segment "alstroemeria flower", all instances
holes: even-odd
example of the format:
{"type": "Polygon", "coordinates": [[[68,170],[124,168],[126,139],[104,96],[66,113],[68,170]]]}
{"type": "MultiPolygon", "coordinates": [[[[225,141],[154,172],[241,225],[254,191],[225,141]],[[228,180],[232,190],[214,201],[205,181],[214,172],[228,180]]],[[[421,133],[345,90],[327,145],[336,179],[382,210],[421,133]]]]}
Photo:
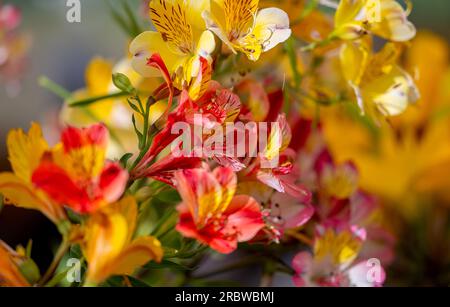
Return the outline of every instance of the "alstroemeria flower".
{"type": "Polygon", "coordinates": [[[91,213],[103,206],[115,201],[123,194],[128,177],[128,173],[117,163],[105,161],[105,154],[108,141],[108,131],[103,125],[98,124],[84,129],[79,129],[72,127],[66,128],[62,134],[62,145],[57,147],[50,153],[45,156],[33,173],[32,181],[35,186],[45,191],[48,196],[57,202],[63,204],[80,213],[91,213]]]}
{"type": "MultiPolygon", "coordinates": [[[[133,112],[128,103],[126,97],[102,100],[82,107],[71,107],[70,104],[73,101],[108,95],[118,91],[114,85],[111,77],[113,73],[123,73],[128,77],[134,87],[139,91],[142,101],[146,100],[153,90],[158,86],[160,81],[156,79],[146,79],[134,71],[131,66],[131,60],[127,58],[120,61],[114,65],[111,61],[98,57],[94,57],[89,63],[85,71],[85,88],[76,91],[72,93],[72,97],[65,103],[60,115],[60,120],[64,126],[69,125],[77,127],[85,127],[100,122],[104,123],[114,137],[109,140],[107,152],[107,157],[111,158],[116,157],[120,157],[126,153],[134,151],[138,145],[133,124],[130,120],[133,112]]],[[[149,121],[152,125],[166,110],[166,102],[161,101],[150,106],[150,117],[149,121]]],[[[139,117],[137,117],[138,124],[140,124],[139,117]]]]}
{"type": "Polygon", "coordinates": [[[136,226],[138,211],[137,204],[133,197],[127,197],[104,208],[93,214],[89,219],[84,229],[85,233],[84,241],[82,245],[83,252],[88,263],[88,268],[86,280],[86,285],[96,285],[104,281],[109,277],[115,275],[130,275],[139,267],[153,260],[158,262],[162,260],[163,252],[161,244],[156,238],[149,236],[133,238],[136,226]]]}
{"type": "Polygon", "coordinates": [[[42,158],[49,147],[42,134],[41,127],[37,124],[33,123],[27,135],[21,130],[14,130],[9,133],[7,139],[7,145],[9,154],[9,158],[13,172],[5,172],[0,174],[0,192],[6,198],[8,203],[21,207],[40,211],[56,224],[66,219],[66,215],[62,207],[59,203],[48,197],[42,190],[35,187],[32,182],[32,174],[38,168],[42,158]]]}
{"type": "Polygon", "coordinates": [[[208,29],[215,33],[234,53],[241,50],[251,61],[257,61],[260,57],[262,53],[268,51],[289,38],[291,34],[291,30],[289,26],[289,17],[283,10],[276,8],[269,8],[258,10],[259,0],[211,0],[211,11],[203,11],[203,17],[207,24],[208,29]]]}
{"type": "Polygon", "coordinates": [[[153,77],[158,76],[158,71],[153,67],[148,66],[148,60],[156,53],[160,54],[167,66],[171,77],[175,76],[174,81],[177,88],[182,89],[186,86],[190,86],[202,72],[204,66],[201,59],[206,59],[207,63],[211,64],[212,60],[210,54],[215,50],[215,41],[214,36],[211,32],[207,30],[201,16],[201,12],[209,9],[209,1],[203,0],[152,0],[150,3],[150,16],[157,32],[151,31],[144,32],[134,39],[130,46],[130,52],[133,56],[133,60],[132,65],[136,71],[145,77],[153,77]]]}
{"type": "Polygon", "coordinates": [[[314,216],[315,209],[310,202],[303,202],[297,198],[293,197],[287,193],[274,192],[273,189],[259,182],[248,181],[239,183],[238,193],[252,196],[263,206],[264,218],[266,225],[252,241],[263,242],[274,242],[279,243],[280,238],[283,236],[286,230],[298,228],[306,224],[314,216]]]}
{"type": "Polygon", "coordinates": [[[267,144],[263,151],[259,155],[259,156],[244,172],[246,177],[254,177],[261,182],[281,193],[287,193],[302,202],[307,203],[311,200],[311,193],[302,185],[296,183],[297,178],[292,174],[294,167],[295,153],[291,150],[288,147],[292,138],[291,130],[287,122],[284,114],[278,116],[276,121],[277,125],[269,132],[267,144]]]}
{"type": "Polygon", "coordinates": [[[28,287],[31,285],[27,280],[22,274],[20,270],[20,263],[24,261],[23,257],[16,252],[0,240],[0,287],[28,287]]]}
{"type": "Polygon", "coordinates": [[[419,94],[412,77],[397,64],[401,48],[393,43],[386,44],[382,50],[372,55],[370,43],[363,41],[359,43],[349,42],[342,47],[340,57],[341,64],[344,77],[354,90],[360,110],[376,120],[380,115],[385,116],[393,116],[398,115],[405,111],[408,105],[415,102],[419,99],[419,94]]]}
{"type": "Polygon", "coordinates": [[[237,247],[237,243],[251,240],[264,226],[260,205],[251,197],[243,195],[235,196],[237,178],[234,172],[229,168],[218,167],[214,171],[210,172],[204,169],[194,169],[178,171],[175,175],[178,190],[183,201],[178,207],[180,217],[176,228],[183,236],[194,238],[221,253],[227,254],[233,252],[237,247]]]}
{"type": "Polygon", "coordinates": [[[408,13],[404,9],[396,0],[341,0],[335,16],[335,28],[334,35],[346,40],[351,40],[356,39],[370,32],[385,39],[398,42],[403,41],[407,41],[413,38],[416,33],[415,27],[407,18],[408,13]]]}
{"type": "Polygon", "coordinates": [[[164,127],[154,138],[152,144],[144,156],[131,173],[132,178],[152,177],[167,183],[172,184],[173,172],[180,169],[189,168],[194,168],[199,167],[201,162],[199,158],[188,156],[175,157],[172,152],[156,161],[154,160],[179,137],[182,133],[177,134],[172,132],[173,125],[179,122],[189,122],[188,118],[196,109],[192,100],[190,99],[187,91],[183,91],[180,97],[178,106],[167,116],[167,120],[164,127]]]}
{"type": "Polygon", "coordinates": [[[358,262],[355,266],[353,263],[357,258],[365,238],[365,231],[352,226],[351,228],[338,230],[327,228],[319,228],[314,244],[313,255],[308,252],[301,252],[294,257],[292,264],[296,274],[293,279],[294,283],[298,286],[330,286],[334,287],[339,286],[379,286],[383,284],[385,278],[385,274],[382,267],[375,268],[379,274],[372,279],[368,278],[371,266],[364,267],[367,261],[358,262]]]}
{"type": "MultiPolygon", "coordinates": [[[[181,131],[178,133],[173,133],[173,126],[177,123],[181,122],[186,123],[192,126],[191,130],[195,132],[195,115],[201,115],[201,124],[207,126],[222,125],[228,122],[233,122],[239,113],[240,107],[240,103],[239,98],[228,89],[224,89],[216,81],[208,82],[208,86],[203,95],[198,100],[193,101],[186,90],[181,93],[178,106],[172,112],[168,114],[167,121],[163,129],[155,136],[151,146],[141,161],[132,172],[132,178],[151,177],[165,182],[171,184],[173,171],[180,169],[193,168],[200,167],[201,162],[201,158],[204,158],[203,152],[194,156],[193,153],[194,148],[186,148],[186,154],[176,157],[172,154],[168,154],[152,164],[153,160],[181,136],[181,131]]],[[[213,148],[212,158],[220,162],[228,159],[226,157],[215,154],[223,148],[213,148]]],[[[193,137],[203,137],[206,144],[210,135],[202,135],[193,137]]]]}
{"type": "Polygon", "coordinates": [[[338,199],[348,199],[355,193],[358,187],[358,181],[359,177],[356,167],[352,162],[348,162],[340,164],[335,164],[329,150],[323,150],[318,156],[314,166],[318,177],[318,184],[321,190],[325,195],[326,197],[330,197],[338,199]]]}

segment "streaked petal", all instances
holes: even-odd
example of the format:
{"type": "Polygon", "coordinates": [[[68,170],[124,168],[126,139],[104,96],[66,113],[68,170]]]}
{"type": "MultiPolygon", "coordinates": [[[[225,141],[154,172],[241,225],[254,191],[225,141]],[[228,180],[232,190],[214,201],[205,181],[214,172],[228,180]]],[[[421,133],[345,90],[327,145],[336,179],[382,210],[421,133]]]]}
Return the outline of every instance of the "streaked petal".
{"type": "Polygon", "coordinates": [[[157,262],[161,262],[163,255],[163,250],[160,242],[156,238],[148,236],[149,237],[140,237],[135,240],[124,249],[111,265],[111,275],[131,275],[136,269],[153,260],[157,262]]]}
{"type": "Polygon", "coordinates": [[[88,263],[87,282],[99,283],[107,278],[114,273],[111,266],[123,250],[127,242],[129,228],[125,217],[117,211],[112,210],[108,212],[99,212],[90,217],[85,229],[85,244],[83,251],[88,263]]]}
{"type": "Polygon", "coordinates": [[[105,167],[100,175],[99,184],[99,188],[103,197],[105,201],[111,203],[117,201],[119,197],[123,194],[127,183],[128,177],[128,173],[117,163],[109,162],[105,167]]]}
{"type": "Polygon", "coordinates": [[[41,158],[46,150],[48,150],[48,145],[43,137],[41,128],[37,123],[32,123],[31,127],[27,135],[21,130],[13,130],[8,134],[7,141],[7,145],[11,166],[15,174],[22,180],[26,182],[30,182],[32,172],[36,169],[40,162],[41,158]]]}
{"type": "Polygon", "coordinates": [[[58,203],[67,205],[78,212],[84,213],[91,210],[89,198],[86,191],[77,186],[76,184],[63,169],[52,163],[44,163],[32,174],[32,183],[38,188],[44,191],[47,195],[58,203]]]}
{"type": "Polygon", "coordinates": [[[280,9],[276,8],[267,8],[259,11],[256,17],[255,23],[255,27],[253,29],[252,33],[255,37],[263,42],[263,50],[264,52],[268,51],[273,48],[277,45],[287,40],[291,35],[291,30],[289,24],[289,17],[286,12],[280,9]]]}
{"type": "Polygon", "coordinates": [[[132,62],[132,67],[140,74],[144,77],[156,77],[160,75],[159,71],[153,67],[148,66],[149,59],[156,53],[160,54],[166,64],[172,72],[176,69],[176,65],[179,61],[179,57],[170,50],[158,32],[148,31],[142,33],[133,40],[129,49],[133,57],[132,62]]]}
{"type": "Polygon", "coordinates": [[[0,193],[6,198],[8,202],[16,206],[29,209],[39,210],[51,220],[56,223],[66,218],[63,207],[60,205],[53,202],[40,191],[36,190],[31,183],[25,182],[22,179],[11,173],[0,173],[0,193]]]}
{"type": "Polygon", "coordinates": [[[237,231],[237,238],[239,242],[245,242],[251,240],[265,225],[265,224],[262,218],[261,208],[258,202],[251,197],[244,195],[240,195],[233,198],[225,214],[229,215],[225,231],[231,233],[237,231]]]}

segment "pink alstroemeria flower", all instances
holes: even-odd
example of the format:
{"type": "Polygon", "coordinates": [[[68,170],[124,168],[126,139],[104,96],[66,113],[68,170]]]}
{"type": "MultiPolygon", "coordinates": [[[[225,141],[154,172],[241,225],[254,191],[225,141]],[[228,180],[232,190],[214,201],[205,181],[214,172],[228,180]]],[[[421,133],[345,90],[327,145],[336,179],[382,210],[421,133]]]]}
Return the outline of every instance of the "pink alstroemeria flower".
{"type": "Polygon", "coordinates": [[[245,242],[251,240],[264,226],[260,205],[251,197],[244,195],[235,195],[237,180],[236,174],[229,168],[219,167],[211,172],[204,169],[194,169],[178,171],[175,175],[178,190],[182,198],[182,202],[178,207],[180,217],[176,228],[183,236],[196,239],[201,242],[208,245],[213,249],[221,253],[227,254],[233,252],[237,247],[238,242],[245,242]]]}

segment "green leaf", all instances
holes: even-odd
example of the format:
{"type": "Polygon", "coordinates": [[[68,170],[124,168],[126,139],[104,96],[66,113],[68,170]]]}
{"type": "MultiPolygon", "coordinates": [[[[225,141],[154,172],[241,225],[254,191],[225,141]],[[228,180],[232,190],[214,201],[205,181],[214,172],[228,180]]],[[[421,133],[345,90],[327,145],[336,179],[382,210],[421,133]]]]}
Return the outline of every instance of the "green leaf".
{"type": "MultiPolygon", "coordinates": [[[[123,287],[127,286],[124,276],[111,276],[107,281],[102,284],[101,285],[101,286],[108,287],[123,287]]],[[[149,287],[151,286],[142,281],[131,276],[126,276],[128,279],[132,287],[149,287]]]]}
{"type": "Polygon", "coordinates": [[[290,38],[291,39],[288,39],[284,45],[285,47],[286,52],[287,52],[291,68],[293,75],[294,83],[296,90],[300,86],[302,79],[301,73],[297,70],[298,65],[297,60],[297,56],[296,49],[294,45],[294,39],[290,38]]]}
{"type": "Polygon", "coordinates": [[[151,286],[143,281],[131,276],[127,276],[132,286],[133,287],[137,287],[141,288],[146,287],[151,287],[151,286]]]}
{"type": "Polygon", "coordinates": [[[129,105],[133,110],[139,114],[143,115],[142,114],[142,110],[139,109],[138,106],[137,106],[129,99],[127,100],[129,105]]]}
{"type": "Polygon", "coordinates": [[[32,259],[27,259],[20,265],[19,269],[22,274],[27,280],[30,284],[35,284],[39,281],[40,277],[40,274],[39,269],[35,263],[32,259]]]}
{"type": "Polygon", "coordinates": [[[76,101],[68,101],[69,108],[70,107],[85,107],[95,103],[99,101],[105,100],[113,98],[123,97],[129,95],[128,93],[124,92],[119,92],[115,93],[92,97],[89,98],[76,101]]]}
{"type": "Polygon", "coordinates": [[[69,254],[68,258],[73,258],[82,259],[83,257],[80,245],[76,244],[77,245],[72,245],[70,249],[68,254],[69,254]]]}
{"type": "Polygon", "coordinates": [[[27,244],[25,251],[26,251],[26,257],[31,258],[31,254],[32,250],[33,241],[30,239],[27,244]]]}
{"type": "Polygon", "coordinates": [[[135,116],[133,113],[132,117],[132,121],[136,135],[137,135],[139,143],[139,148],[141,151],[144,147],[145,146],[144,141],[144,137],[142,133],[141,133],[137,127],[136,122],[135,116]]]}
{"type": "Polygon", "coordinates": [[[71,209],[67,207],[66,212],[68,216],[70,221],[76,224],[81,224],[84,218],[83,217],[83,216],[77,213],[71,209]]]}
{"type": "Polygon", "coordinates": [[[129,160],[131,157],[132,159],[133,153],[127,153],[123,155],[120,159],[120,161],[119,161],[123,168],[126,168],[129,160]]]}
{"type": "Polygon", "coordinates": [[[179,263],[172,261],[168,260],[164,260],[160,263],[157,263],[153,261],[148,263],[143,267],[146,269],[173,269],[181,271],[191,271],[195,269],[179,263]]]}
{"type": "Polygon", "coordinates": [[[122,9],[116,9],[110,4],[110,10],[113,17],[116,22],[121,28],[125,33],[127,35],[131,38],[133,38],[140,34],[143,31],[139,25],[138,21],[134,14],[132,9],[128,5],[127,1],[122,1],[122,9]],[[120,12],[124,11],[126,15],[124,16],[119,13],[120,12]]]}
{"type": "Polygon", "coordinates": [[[179,194],[177,190],[173,189],[165,191],[163,191],[154,196],[161,201],[168,204],[177,204],[181,202],[181,199],[179,194]]]}
{"type": "Polygon", "coordinates": [[[68,271],[69,273],[70,268],[67,269],[55,275],[45,286],[46,287],[53,287],[57,286],[60,282],[64,280],[67,275],[68,271]]]}
{"type": "Polygon", "coordinates": [[[113,83],[117,88],[123,92],[125,92],[131,94],[135,94],[136,92],[136,90],[131,83],[131,82],[128,77],[124,74],[120,73],[116,73],[112,75],[112,79],[113,83]]]}
{"type": "Polygon", "coordinates": [[[128,1],[124,1],[123,3],[123,7],[126,14],[129,20],[129,26],[131,30],[131,33],[132,37],[135,37],[144,31],[140,28],[140,27],[133,11],[130,7],[128,1]]]}
{"type": "Polygon", "coordinates": [[[40,76],[42,77],[39,77],[38,82],[41,87],[45,88],[50,91],[54,94],[63,99],[66,100],[70,99],[72,95],[71,93],[60,85],[56,83],[48,78],[44,76],[40,76]]]}

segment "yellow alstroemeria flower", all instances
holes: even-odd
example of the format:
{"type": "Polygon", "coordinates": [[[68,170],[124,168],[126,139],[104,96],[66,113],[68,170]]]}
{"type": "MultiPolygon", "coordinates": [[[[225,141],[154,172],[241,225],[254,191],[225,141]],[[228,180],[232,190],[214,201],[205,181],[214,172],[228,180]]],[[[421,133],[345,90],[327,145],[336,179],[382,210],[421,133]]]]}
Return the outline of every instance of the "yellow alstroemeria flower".
{"type": "Polygon", "coordinates": [[[46,196],[44,192],[34,187],[31,181],[32,174],[39,164],[45,153],[50,148],[43,137],[41,128],[38,124],[33,123],[27,135],[21,130],[13,130],[8,134],[7,143],[9,158],[13,172],[8,172],[0,173],[0,192],[6,199],[8,204],[12,204],[16,206],[31,209],[39,210],[53,222],[57,224],[66,219],[66,215],[62,206],[52,201],[46,196]]]}
{"type": "Polygon", "coordinates": [[[332,108],[331,112],[322,112],[323,119],[323,129],[326,140],[335,159],[342,162],[348,160],[354,161],[360,173],[360,184],[363,189],[375,194],[385,200],[406,217],[414,217],[419,212],[417,202],[420,195],[432,194],[446,199],[450,199],[449,189],[450,181],[447,171],[450,164],[450,128],[448,116],[437,116],[441,110],[445,110],[450,103],[450,95],[446,94],[450,81],[449,64],[448,59],[449,49],[445,41],[434,35],[427,33],[419,33],[406,54],[406,62],[408,69],[415,77],[417,85],[421,93],[421,99],[416,105],[400,115],[392,118],[392,124],[387,127],[383,125],[375,131],[375,135],[347,115],[341,112],[335,112],[336,107],[332,108]],[[423,60],[424,52],[431,55],[423,60]]]}
{"type": "Polygon", "coordinates": [[[359,38],[365,34],[372,33],[388,40],[399,42],[403,41],[407,41],[411,39],[415,36],[416,32],[415,26],[407,19],[408,13],[396,0],[341,0],[335,15],[335,30],[332,35],[345,40],[351,40],[359,38]]]}
{"type": "Polygon", "coordinates": [[[147,65],[149,59],[153,54],[158,53],[162,58],[170,73],[174,78],[175,86],[180,89],[190,85],[201,72],[202,68],[201,57],[205,59],[211,64],[212,60],[211,55],[215,48],[215,39],[213,34],[207,30],[204,22],[201,16],[202,12],[209,9],[209,0],[152,0],[150,3],[150,17],[157,31],[147,31],[142,33],[133,40],[130,46],[130,52],[133,56],[132,65],[135,70],[144,77],[155,77],[160,75],[159,71],[153,67],[147,65]]]}
{"type": "Polygon", "coordinates": [[[83,246],[83,251],[88,263],[88,268],[86,285],[96,285],[104,281],[109,277],[115,275],[130,275],[139,267],[152,260],[161,261],[163,254],[161,243],[155,238],[150,236],[133,238],[136,226],[138,210],[136,202],[133,197],[126,197],[116,203],[110,205],[90,217],[85,227],[85,236],[83,246]]]}
{"type": "Polygon", "coordinates": [[[400,117],[394,120],[394,125],[412,125],[416,127],[425,124],[432,115],[440,108],[445,108],[449,101],[444,90],[449,88],[445,83],[449,75],[449,47],[446,40],[430,32],[419,32],[417,36],[412,43],[406,54],[405,66],[408,71],[413,76],[420,93],[420,100],[416,103],[417,107],[410,108],[400,117]]]}
{"type": "Polygon", "coordinates": [[[419,97],[418,91],[411,76],[397,64],[401,51],[401,47],[392,43],[386,44],[382,50],[375,54],[371,54],[371,48],[370,43],[362,42],[348,42],[341,48],[340,59],[344,77],[355,91],[356,97],[361,111],[376,120],[382,116],[393,116],[398,115],[405,111],[408,105],[417,101],[419,97]]]}
{"type": "Polygon", "coordinates": [[[336,232],[331,229],[326,229],[322,235],[317,237],[314,243],[314,256],[317,261],[322,262],[329,262],[334,265],[345,267],[356,259],[362,247],[363,240],[347,229],[340,232],[336,232]]]}
{"type": "MultiPolygon", "coordinates": [[[[66,102],[60,116],[61,120],[64,125],[70,125],[78,127],[85,127],[100,122],[104,123],[110,130],[112,137],[108,145],[107,157],[112,158],[116,158],[120,157],[127,152],[133,152],[137,147],[137,140],[135,136],[134,128],[130,119],[133,111],[129,106],[125,98],[102,100],[84,107],[78,107],[74,108],[69,106],[70,101],[66,102]]],[[[130,80],[133,86],[147,96],[159,85],[156,79],[144,79],[131,68],[131,60],[127,58],[120,61],[115,65],[109,61],[100,57],[96,57],[91,60],[86,69],[85,76],[86,87],[73,93],[71,100],[78,100],[107,95],[118,91],[112,81],[112,74],[120,72],[126,75],[130,80]]],[[[151,107],[150,116],[150,123],[153,123],[164,113],[166,105],[164,102],[159,102],[151,107]]]]}
{"type": "Polygon", "coordinates": [[[258,11],[259,0],[211,0],[211,11],[203,11],[203,17],[207,24],[208,29],[215,33],[235,54],[238,51],[243,52],[251,61],[257,61],[260,57],[262,53],[268,51],[289,38],[291,34],[289,22],[289,18],[286,12],[278,8],[266,8],[258,11]]]}
{"type": "Polygon", "coordinates": [[[22,257],[18,253],[13,250],[2,241],[0,239],[0,287],[29,287],[30,285],[26,278],[22,274],[20,271],[20,262],[23,262],[22,257]]]}

